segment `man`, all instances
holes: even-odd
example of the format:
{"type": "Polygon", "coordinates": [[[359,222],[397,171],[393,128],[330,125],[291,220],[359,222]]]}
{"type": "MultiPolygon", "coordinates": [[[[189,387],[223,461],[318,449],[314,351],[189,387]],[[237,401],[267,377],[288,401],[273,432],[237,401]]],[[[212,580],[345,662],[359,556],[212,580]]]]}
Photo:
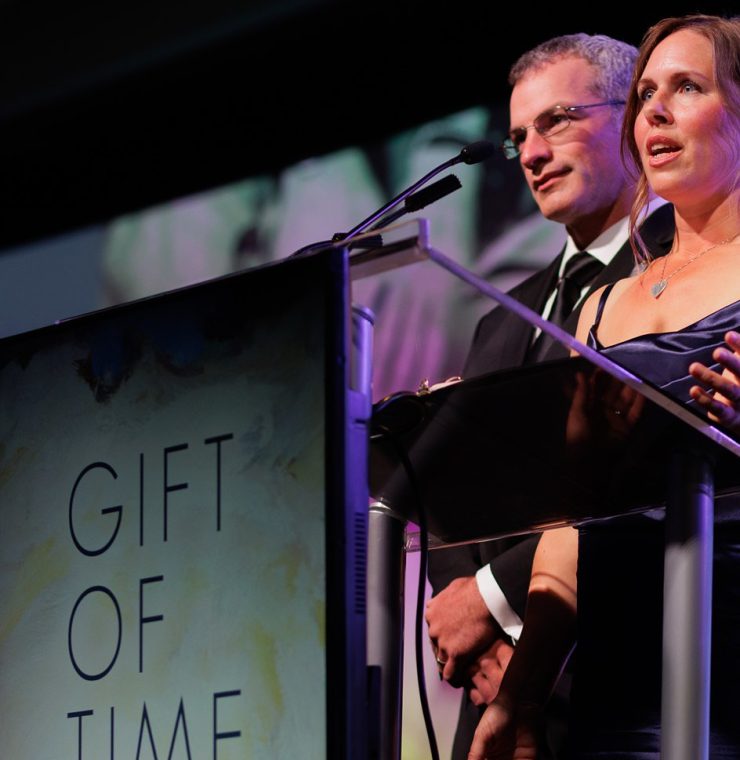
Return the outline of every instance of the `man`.
{"type": "MultiPolygon", "coordinates": [[[[637,52],[631,45],[606,37],[577,34],[551,39],[522,56],[511,69],[510,132],[504,147],[509,157],[518,157],[528,185],[539,208],[547,218],[564,224],[568,235],[566,245],[551,265],[512,290],[513,296],[574,334],[581,305],[590,292],[633,271],[634,262],[628,239],[628,218],[635,187],[620,158],[621,113],[637,52]]],[[[532,559],[539,537],[532,536],[431,553],[429,575],[436,595],[427,605],[429,633],[442,677],[466,688],[453,749],[453,760],[466,758],[482,705],[493,700],[522,625],[532,559]]],[[[566,357],[566,348],[535,332],[519,318],[499,307],[480,320],[463,374],[467,377],[539,361],[566,357]]],[[[564,751],[568,684],[563,681],[549,706],[546,730],[551,758],[564,751]]],[[[653,211],[640,231],[655,256],[666,252],[673,236],[671,208],[666,205],[653,211]]]]}

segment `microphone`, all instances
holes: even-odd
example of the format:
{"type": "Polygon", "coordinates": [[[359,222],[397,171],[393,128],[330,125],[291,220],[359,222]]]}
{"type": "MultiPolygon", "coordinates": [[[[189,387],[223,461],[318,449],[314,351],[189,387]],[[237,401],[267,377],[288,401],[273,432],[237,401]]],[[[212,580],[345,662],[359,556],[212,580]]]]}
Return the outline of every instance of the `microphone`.
{"type": "Polygon", "coordinates": [[[409,196],[405,199],[404,208],[405,213],[412,213],[421,209],[463,187],[456,175],[450,174],[409,196]]]}
{"type": "Polygon", "coordinates": [[[405,214],[415,212],[463,187],[456,175],[450,174],[422,189],[406,197],[403,207],[392,212],[383,217],[369,229],[374,230],[386,226],[405,214]]]}
{"type": "Polygon", "coordinates": [[[466,146],[462,149],[458,158],[464,163],[469,165],[478,163],[486,160],[493,155],[496,149],[492,142],[483,140],[472,143],[466,146]]]}
{"type": "Polygon", "coordinates": [[[322,241],[304,246],[290,255],[290,258],[307,254],[338,242],[347,242],[367,229],[377,229],[381,224],[376,222],[389,213],[387,218],[382,219],[382,224],[390,223],[404,213],[416,211],[459,188],[451,186],[455,182],[460,186],[459,180],[453,174],[428,188],[430,196],[419,196],[424,201],[419,205],[413,205],[418,203],[416,192],[436,175],[456,164],[463,163],[470,165],[484,161],[494,154],[496,148],[492,142],[483,140],[466,145],[458,155],[444,162],[429,172],[347,233],[336,233],[330,241],[322,241]],[[407,207],[402,211],[389,214],[395,207],[408,199],[407,207]],[[437,188],[434,195],[431,188],[437,188]]]}
{"type": "Polygon", "coordinates": [[[354,227],[347,234],[338,233],[334,235],[333,242],[348,241],[371,226],[380,218],[390,211],[419,189],[435,176],[446,169],[459,163],[465,163],[469,165],[481,162],[492,156],[496,149],[492,142],[483,140],[475,142],[465,146],[458,155],[444,162],[429,172],[411,186],[392,199],[377,211],[354,227]]]}
{"type": "MultiPolygon", "coordinates": [[[[409,196],[405,200],[404,206],[388,214],[377,222],[370,230],[371,232],[375,230],[386,226],[405,214],[417,211],[455,191],[462,187],[460,181],[454,174],[450,174],[409,196]]],[[[384,243],[381,234],[367,235],[349,242],[347,246],[348,250],[381,248],[384,243]]]]}

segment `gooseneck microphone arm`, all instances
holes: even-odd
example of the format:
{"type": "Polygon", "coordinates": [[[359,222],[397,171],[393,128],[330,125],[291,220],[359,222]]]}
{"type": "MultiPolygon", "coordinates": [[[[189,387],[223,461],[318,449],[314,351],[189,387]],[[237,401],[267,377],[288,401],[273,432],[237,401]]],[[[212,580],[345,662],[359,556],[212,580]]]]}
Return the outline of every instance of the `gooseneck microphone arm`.
{"type": "Polygon", "coordinates": [[[345,234],[338,233],[334,236],[333,241],[348,241],[360,234],[435,176],[446,169],[459,163],[474,164],[487,159],[495,152],[495,146],[490,141],[477,141],[464,147],[458,155],[446,161],[429,172],[411,186],[403,191],[370,216],[358,224],[345,234]]]}

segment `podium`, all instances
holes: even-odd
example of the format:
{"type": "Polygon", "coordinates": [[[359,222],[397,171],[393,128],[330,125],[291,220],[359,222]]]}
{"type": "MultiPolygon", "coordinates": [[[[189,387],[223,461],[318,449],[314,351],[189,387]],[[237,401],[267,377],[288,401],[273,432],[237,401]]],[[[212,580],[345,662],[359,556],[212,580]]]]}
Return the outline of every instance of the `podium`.
{"type": "Polygon", "coordinates": [[[367,426],[370,404],[361,387],[367,368],[352,351],[347,252],[328,249],[313,256],[264,267],[74,319],[0,341],[0,591],[3,755],[16,758],[111,757],[327,758],[333,760],[362,757],[368,746],[365,637],[365,548],[367,529],[367,426]]]}
{"type": "MultiPolygon", "coordinates": [[[[473,378],[429,393],[401,393],[376,405],[372,428],[370,492],[391,521],[421,521],[417,504],[423,504],[430,533],[438,539],[438,547],[594,521],[666,505],[665,576],[676,581],[664,594],[664,622],[662,712],[664,760],[705,760],[708,756],[709,644],[711,628],[711,564],[715,493],[740,493],[740,443],[703,417],[670,399],[649,383],[592,350],[447,259],[444,255],[430,248],[429,257],[579,353],[581,357],[473,378]],[[630,400],[629,410],[616,409],[610,401],[624,391],[630,400]],[[413,485],[399,451],[405,452],[419,488],[413,485]]],[[[385,631],[391,640],[398,632],[385,631]]]]}

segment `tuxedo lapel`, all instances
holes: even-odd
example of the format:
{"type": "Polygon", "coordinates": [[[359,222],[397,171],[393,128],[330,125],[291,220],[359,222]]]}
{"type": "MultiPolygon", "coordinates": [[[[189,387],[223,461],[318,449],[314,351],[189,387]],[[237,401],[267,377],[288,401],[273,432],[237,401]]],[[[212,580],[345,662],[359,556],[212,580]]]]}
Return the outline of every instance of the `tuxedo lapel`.
{"type": "Polygon", "coordinates": [[[644,222],[640,230],[641,235],[648,250],[653,257],[657,258],[666,254],[670,250],[675,233],[675,225],[674,210],[672,204],[665,204],[652,213],[644,222]]]}
{"type": "MultiPolygon", "coordinates": [[[[502,357],[502,367],[517,366],[524,364],[527,352],[531,345],[534,334],[534,327],[515,314],[507,311],[502,324],[505,336],[502,357]]],[[[549,296],[555,287],[562,258],[563,250],[547,268],[532,277],[524,284],[520,292],[512,293],[515,298],[539,314],[542,310],[549,296]]]]}
{"type": "MultiPolygon", "coordinates": [[[[501,305],[486,314],[479,322],[463,372],[465,378],[522,365],[533,335],[533,327],[501,305]]],[[[562,251],[549,266],[533,275],[510,291],[509,295],[539,313],[555,285],[562,255],[562,251]]]]}

